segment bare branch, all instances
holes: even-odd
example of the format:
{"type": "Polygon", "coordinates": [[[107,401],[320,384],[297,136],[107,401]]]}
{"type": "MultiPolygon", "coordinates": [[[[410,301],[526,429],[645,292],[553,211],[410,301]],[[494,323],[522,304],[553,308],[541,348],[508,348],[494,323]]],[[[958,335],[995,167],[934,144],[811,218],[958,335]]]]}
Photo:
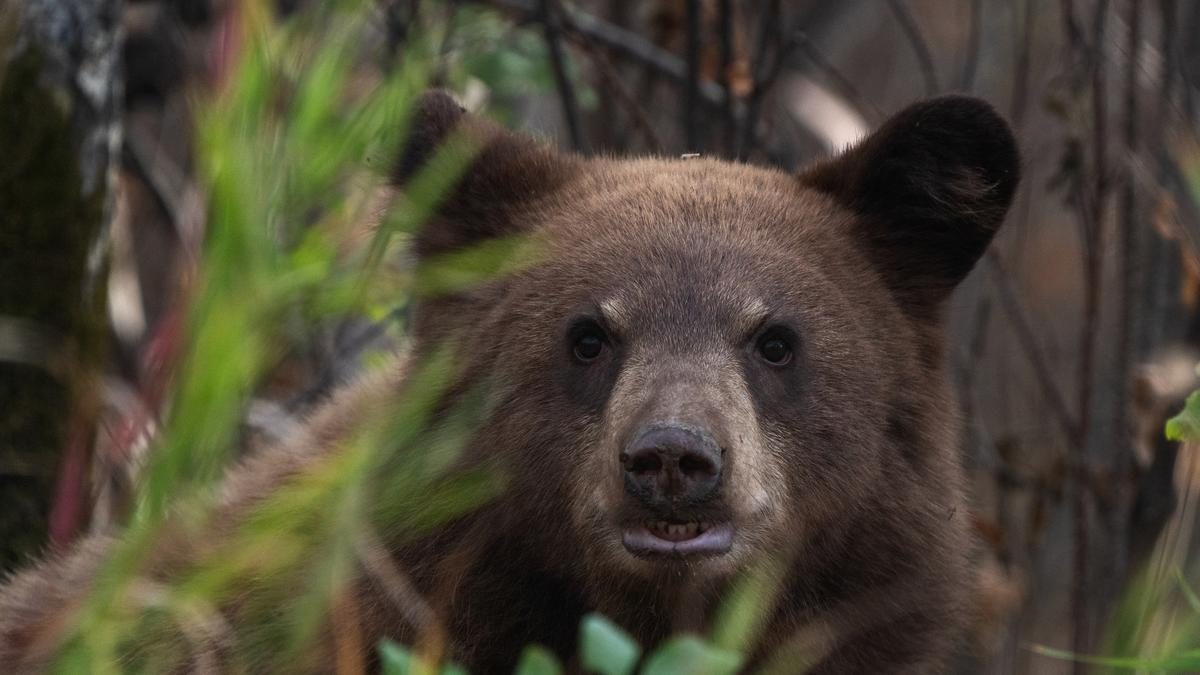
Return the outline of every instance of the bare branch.
{"type": "Polygon", "coordinates": [[[365,527],[354,540],[355,554],[369,577],[375,581],[409,624],[420,634],[436,629],[436,616],[430,605],[421,595],[407,574],[397,567],[390,555],[384,543],[374,531],[365,527]]]}
{"type": "Polygon", "coordinates": [[[699,105],[700,11],[699,0],[687,0],[685,7],[685,57],[687,73],[684,90],[683,121],[686,152],[696,152],[702,150],[700,135],[699,105]]]}
{"type": "Polygon", "coordinates": [[[735,11],[732,0],[718,0],[718,26],[720,41],[720,63],[719,82],[724,91],[724,103],[722,110],[724,133],[724,151],[731,156],[736,150],[736,125],[735,104],[732,85],[732,71],[734,60],[734,29],[735,11]]]}
{"type": "Polygon", "coordinates": [[[1139,228],[1137,182],[1134,167],[1140,153],[1138,90],[1137,76],[1141,52],[1141,0],[1129,0],[1127,62],[1125,63],[1123,141],[1125,148],[1122,180],[1120,234],[1121,247],[1118,259],[1118,280],[1121,285],[1119,331],[1114,371],[1116,389],[1113,402],[1114,438],[1114,460],[1118,462],[1132,461],[1132,436],[1130,426],[1130,389],[1132,382],[1132,364],[1135,357],[1134,333],[1140,319],[1141,277],[1137,262],[1141,257],[1141,241],[1139,228]]]}
{"type": "MultiPolygon", "coordinates": [[[[1079,427],[1083,436],[1071,464],[1071,473],[1076,478],[1073,497],[1074,558],[1070,605],[1072,620],[1072,649],[1082,654],[1089,648],[1090,632],[1088,593],[1088,510],[1090,499],[1086,486],[1085,472],[1092,444],[1098,441],[1094,436],[1092,410],[1096,398],[1095,375],[1098,346],[1100,298],[1105,256],[1105,229],[1102,222],[1107,190],[1107,94],[1104,50],[1108,5],[1107,0],[1100,0],[1093,17],[1093,31],[1090,57],[1092,114],[1092,145],[1094,180],[1093,190],[1089,195],[1085,189],[1079,189],[1079,205],[1085,253],[1084,318],[1079,337],[1082,358],[1079,374],[1079,427]]],[[[1076,663],[1075,672],[1081,675],[1087,671],[1082,664],[1076,663]]]]}
{"type": "Polygon", "coordinates": [[[617,101],[625,108],[633,124],[641,133],[653,152],[662,152],[663,145],[646,110],[624,84],[608,58],[586,40],[577,40],[577,45],[589,58],[608,91],[614,94],[617,101]]]}
{"type": "Polygon", "coordinates": [[[1027,104],[1029,83],[1029,75],[1033,35],[1035,27],[1035,10],[1032,0],[1024,0],[1023,4],[1014,0],[1012,4],[1014,13],[1018,11],[1018,3],[1022,6],[1023,13],[1017,47],[1013,78],[1013,92],[1011,102],[1010,117],[1015,127],[1021,128],[1027,104]]]}
{"type": "Polygon", "coordinates": [[[978,65],[982,39],[982,0],[972,0],[969,7],[968,28],[968,43],[962,71],[959,81],[959,88],[965,92],[969,92],[973,87],[978,65]]]}
{"type": "Polygon", "coordinates": [[[1072,420],[1065,397],[1052,377],[1049,361],[1044,354],[1037,340],[1033,325],[1026,311],[1022,306],[1012,285],[1010,277],[999,254],[993,249],[989,249],[986,258],[990,268],[999,300],[1002,308],[1008,316],[1023,352],[1029,360],[1033,370],[1033,374],[1050,408],[1050,412],[1069,442],[1077,442],[1080,434],[1078,424],[1072,420]]]}
{"type": "MultiPolygon", "coordinates": [[[[687,69],[683,60],[632,32],[618,27],[589,14],[567,7],[560,7],[559,19],[564,32],[573,33],[604,46],[617,56],[637,63],[678,84],[686,83],[687,69]]],[[[701,103],[712,110],[718,111],[724,106],[725,91],[718,83],[701,79],[698,91],[701,103]]],[[[530,0],[488,0],[487,4],[518,14],[525,20],[537,18],[535,8],[530,0]]]]}
{"type": "Polygon", "coordinates": [[[851,79],[842,74],[839,69],[828,60],[805,33],[799,32],[794,35],[795,45],[822,76],[828,80],[849,102],[863,117],[877,122],[883,119],[884,115],[877,105],[867,100],[853,83],[851,79]]]}
{"type": "Polygon", "coordinates": [[[560,19],[560,9],[557,0],[539,0],[539,13],[544,32],[552,68],[564,115],[564,119],[573,148],[577,151],[586,151],[586,143],[582,130],[576,94],[567,71],[566,57],[561,44],[562,23],[560,19]]]}
{"type": "Polygon", "coordinates": [[[915,20],[902,0],[888,0],[888,4],[899,23],[901,28],[912,47],[917,58],[919,68],[925,81],[927,95],[935,95],[940,89],[938,84],[931,51],[915,20]]]}
{"type": "Polygon", "coordinates": [[[768,64],[768,57],[770,50],[771,34],[778,32],[780,24],[780,0],[773,0],[766,5],[761,18],[753,69],[754,83],[746,107],[746,111],[740,123],[740,130],[735,156],[743,159],[750,153],[753,137],[756,132],[757,120],[763,97],[777,78],[782,64],[790,45],[778,44],[774,61],[768,64]]]}

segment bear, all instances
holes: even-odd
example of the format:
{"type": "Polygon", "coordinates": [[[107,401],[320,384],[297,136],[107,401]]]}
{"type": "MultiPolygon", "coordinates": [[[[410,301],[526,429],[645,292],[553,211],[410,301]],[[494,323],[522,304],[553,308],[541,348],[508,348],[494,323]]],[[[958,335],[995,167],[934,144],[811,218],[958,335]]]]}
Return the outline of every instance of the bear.
{"type": "MultiPolygon", "coordinates": [[[[795,173],[710,158],[616,158],[568,154],[465,111],[445,92],[423,94],[393,174],[402,191],[452,137],[469,139],[477,149],[455,184],[413,236],[414,259],[427,262],[513,237],[528,243],[505,249],[526,260],[482,284],[421,295],[411,311],[412,344],[390,367],[335,394],[295,439],[261,451],[230,471],[205,530],[170,521],[147,555],[146,576],[169,580],[229,533],[266,496],[326,468],[329,455],[380,402],[404,395],[419,362],[449,352],[455,380],[439,397],[438,411],[482,389],[481,411],[458,461],[500,467],[507,481],[499,496],[413,539],[393,541],[381,526],[379,546],[356,567],[363,663],[381,638],[407,643],[421,638],[413,627],[433,617],[444,633],[447,655],[476,673],[510,673],[526,644],[542,644],[576,669],[579,620],[598,611],[649,647],[678,632],[710,630],[721,599],[746,569],[773,569],[772,589],[746,668],[803,646],[815,673],[939,672],[954,656],[970,588],[967,563],[971,548],[954,401],[946,374],[944,313],[953,290],[980,259],[1004,219],[1019,180],[1018,147],[1005,121],[983,100],[954,94],[913,103],[848,150],[795,173]],[[421,619],[392,606],[373,568],[394,563],[428,602],[421,619]]],[[[51,659],[116,539],[97,536],[8,580],[0,590],[0,661],[8,672],[36,672],[51,659]]],[[[142,639],[175,641],[179,670],[267,670],[269,664],[238,662],[242,630],[231,606],[223,639],[148,633],[142,639]]],[[[334,629],[323,629],[303,669],[332,671],[339,647],[334,629]]],[[[268,580],[247,579],[237,602],[246,603],[268,580]]]]}

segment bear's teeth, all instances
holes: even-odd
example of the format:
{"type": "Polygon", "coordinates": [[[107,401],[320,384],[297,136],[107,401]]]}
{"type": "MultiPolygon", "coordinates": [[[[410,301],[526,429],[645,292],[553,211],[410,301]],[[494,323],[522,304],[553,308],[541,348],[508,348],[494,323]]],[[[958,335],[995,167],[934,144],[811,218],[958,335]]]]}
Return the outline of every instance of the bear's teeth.
{"type": "Polygon", "coordinates": [[[665,521],[650,521],[645,524],[647,528],[656,534],[664,538],[680,541],[693,538],[707,529],[708,524],[699,522],[677,523],[672,523],[665,521]]]}

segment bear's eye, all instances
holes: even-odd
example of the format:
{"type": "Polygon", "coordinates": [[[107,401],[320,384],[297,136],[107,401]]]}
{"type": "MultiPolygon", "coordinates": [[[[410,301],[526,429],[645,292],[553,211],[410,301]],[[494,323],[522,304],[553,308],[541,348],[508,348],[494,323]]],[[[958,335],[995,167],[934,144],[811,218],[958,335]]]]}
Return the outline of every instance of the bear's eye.
{"type": "Polygon", "coordinates": [[[780,329],[770,329],[760,339],[758,345],[758,352],[763,359],[774,366],[783,366],[791,361],[793,353],[790,337],[786,332],[780,329]]]}
{"type": "Polygon", "coordinates": [[[572,355],[583,364],[596,360],[603,352],[606,343],[606,339],[602,329],[596,323],[589,321],[579,323],[572,331],[572,355]]]}

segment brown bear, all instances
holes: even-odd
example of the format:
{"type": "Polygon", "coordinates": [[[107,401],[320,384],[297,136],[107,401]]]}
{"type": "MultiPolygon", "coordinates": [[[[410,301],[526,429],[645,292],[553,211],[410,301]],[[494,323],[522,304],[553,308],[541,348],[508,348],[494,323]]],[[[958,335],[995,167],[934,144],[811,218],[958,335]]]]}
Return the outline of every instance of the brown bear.
{"type": "MultiPolygon", "coordinates": [[[[480,150],[453,191],[413,239],[417,259],[431,260],[514,234],[536,242],[534,259],[483,285],[425,299],[414,308],[412,361],[451,344],[463,383],[486,383],[486,411],[461,460],[498,464],[509,481],[502,496],[415,541],[382,543],[447,630],[452,657],[478,673],[510,672],[523,646],[539,642],[573,664],[579,621],[588,612],[601,612],[648,646],[678,631],[706,631],[721,597],[738,573],[768,559],[781,563],[777,591],[750,656],[755,664],[780,648],[815,645],[818,673],[937,672],[954,652],[967,590],[967,513],[958,453],[956,408],[944,373],[944,311],[951,292],[986,250],[1013,197],[1019,170],[1018,150],[1005,122],[983,101],[958,95],[909,106],[848,151],[797,174],[712,159],[584,157],[561,153],[465,113],[446,93],[425,94],[395,176],[402,187],[456,129],[479,142],[480,150]]],[[[401,395],[409,370],[402,359],[389,374],[349,388],[315,416],[303,438],[264,452],[230,473],[210,533],[164,534],[151,553],[148,576],[165,580],[226,533],[262,496],[314,471],[375,401],[401,395]]],[[[93,538],[68,555],[16,576],[0,592],[0,660],[7,672],[35,670],[52,654],[112,542],[93,538]]],[[[366,652],[382,637],[412,641],[412,617],[391,609],[376,575],[362,574],[361,646],[366,652]]],[[[231,638],[208,652],[180,639],[181,668],[238,662],[236,611],[231,638]]],[[[314,647],[313,671],[331,668],[335,657],[314,647]]],[[[248,580],[239,603],[266,581],[248,580]]]]}

